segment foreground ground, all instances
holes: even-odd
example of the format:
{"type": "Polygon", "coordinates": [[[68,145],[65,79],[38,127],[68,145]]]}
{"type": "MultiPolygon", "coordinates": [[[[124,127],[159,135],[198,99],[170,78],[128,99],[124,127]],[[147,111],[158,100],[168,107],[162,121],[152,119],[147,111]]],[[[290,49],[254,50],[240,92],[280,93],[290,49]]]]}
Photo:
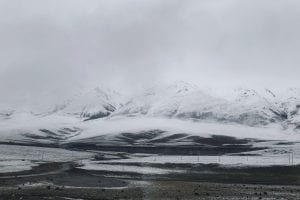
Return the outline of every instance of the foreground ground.
{"type": "Polygon", "coordinates": [[[175,167],[188,170],[184,173],[156,174],[143,174],[124,172],[91,171],[76,168],[72,162],[68,163],[51,163],[43,164],[38,167],[34,167],[31,171],[14,173],[1,174],[0,179],[0,199],[6,200],[13,199],[33,200],[44,199],[74,199],[78,200],[82,199],[86,200],[99,199],[205,199],[300,199],[300,166],[280,167],[238,168],[223,168],[216,165],[180,166],[175,167]]]}
{"type": "Polygon", "coordinates": [[[76,149],[51,148],[5,144],[0,145],[0,200],[20,199],[24,200],[55,199],[91,200],[96,199],[185,199],[266,199],[300,199],[300,165],[298,165],[298,146],[284,143],[277,144],[271,148],[246,146],[234,144],[236,146],[205,147],[205,152],[202,147],[194,147],[193,153],[199,151],[201,155],[191,155],[183,148],[165,148],[167,153],[171,152],[174,154],[157,154],[161,149],[129,146],[117,149],[109,149],[101,147],[96,147],[76,145],[76,149]],[[291,146],[296,153],[291,154],[291,146]],[[145,149],[151,152],[140,152],[145,149]]]}
{"type": "Polygon", "coordinates": [[[26,199],[30,200],[47,199],[96,199],[175,199],[252,199],[290,199],[292,200],[300,198],[300,187],[296,186],[271,186],[261,185],[239,184],[227,184],[207,183],[203,183],[180,181],[152,181],[145,183],[137,183],[128,187],[112,188],[90,187],[84,188],[70,187],[42,186],[19,188],[11,187],[13,188],[0,188],[1,195],[0,199],[26,199]]]}

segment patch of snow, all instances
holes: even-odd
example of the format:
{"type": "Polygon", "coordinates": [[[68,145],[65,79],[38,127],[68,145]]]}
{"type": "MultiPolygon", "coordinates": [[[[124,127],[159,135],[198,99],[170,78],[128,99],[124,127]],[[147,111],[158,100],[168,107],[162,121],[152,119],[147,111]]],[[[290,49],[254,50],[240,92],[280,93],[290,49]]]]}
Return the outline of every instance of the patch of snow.
{"type": "Polygon", "coordinates": [[[4,161],[15,160],[35,161],[54,162],[66,162],[71,161],[78,160],[90,157],[94,155],[95,154],[87,152],[71,151],[67,150],[58,148],[53,148],[37,147],[29,146],[9,145],[0,145],[0,160],[6,160],[4,161]]]}
{"type": "Polygon", "coordinates": [[[175,173],[179,173],[182,171],[178,170],[171,170],[157,168],[151,167],[136,166],[124,165],[113,165],[106,163],[99,163],[98,161],[84,160],[79,162],[82,166],[77,168],[88,170],[108,171],[109,172],[129,172],[143,174],[160,174],[175,173]]]}
{"type": "MultiPolygon", "coordinates": [[[[289,154],[285,154],[283,155],[276,155],[248,156],[244,155],[244,156],[233,155],[211,156],[181,156],[173,155],[175,156],[162,155],[143,157],[137,157],[128,159],[114,160],[102,161],[97,165],[101,166],[107,164],[120,163],[124,163],[125,166],[127,162],[128,163],[141,163],[164,164],[168,163],[179,164],[218,164],[228,166],[262,166],[285,165],[296,165],[300,164],[300,156],[294,157],[293,164],[291,158],[289,154]]],[[[124,165],[119,165],[122,166],[124,165]]]]}
{"type": "Polygon", "coordinates": [[[47,182],[39,182],[35,183],[31,182],[27,182],[23,185],[19,185],[19,186],[30,187],[39,187],[53,185],[53,183],[47,182]]]}
{"type": "Polygon", "coordinates": [[[38,164],[36,164],[28,160],[0,160],[0,173],[7,173],[23,171],[27,170],[31,170],[33,166],[38,166],[38,164]]]}

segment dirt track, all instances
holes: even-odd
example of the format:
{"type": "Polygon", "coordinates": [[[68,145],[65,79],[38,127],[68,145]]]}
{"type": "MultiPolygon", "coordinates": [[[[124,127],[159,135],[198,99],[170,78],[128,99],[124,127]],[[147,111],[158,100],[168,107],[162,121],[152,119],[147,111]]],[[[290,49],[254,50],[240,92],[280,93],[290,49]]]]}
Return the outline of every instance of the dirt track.
{"type": "Polygon", "coordinates": [[[230,184],[201,183],[174,181],[153,181],[143,185],[129,185],[129,187],[123,188],[67,188],[52,186],[21,188],[0,188],[0,199],[21,199],[26,200],[49,199],[87,199],[91,200],[98,199],[150,199],[148,200],[164,199],[168,200],[175,199],[213,199],[222,200],[227,199],[231,200],[238,199],[287,199],[294,200],[300,198],[300,187],[296,186],[274,186],[230,184]]]}

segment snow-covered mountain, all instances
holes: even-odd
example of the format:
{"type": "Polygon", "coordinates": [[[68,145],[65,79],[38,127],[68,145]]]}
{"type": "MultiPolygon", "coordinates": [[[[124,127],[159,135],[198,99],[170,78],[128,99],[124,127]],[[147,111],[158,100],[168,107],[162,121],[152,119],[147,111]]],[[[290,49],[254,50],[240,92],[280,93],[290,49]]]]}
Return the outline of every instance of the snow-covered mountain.
{"type": "Polygon", "coordinates": [[[257,138],[261,138],[258,133],[267,131],[268,138],[272,138],[272,133],[293,135],[300,131],[300,90],[293,88],[280,93],[267,89],[258,90],[243,88],[219,92],[202,88],[185,82],[177,82],[172,84],[163,86],[157,86],[129,99],[112,90],[98,87],[90,90],[78,92],[62,102],[51,104],[37,100],[28,105],[24,102],[20,107],[0,109],[0,141],[14,142],[63,144],[72,140],[86,140],[95,142],[108,141],[124,144],[133,140],[131,133],[143,133],[140,140],[144,142],[144,131],[146,131],[145,137],[149,137],[155,135],[155,140],[164,141],[160,137],[167,137],[168,141],[192,144],[197,140],[193,135],[200,133],[205,135],[226,134],[230,135],[233,129],[235,137],[241,134],[247,134],[246,138],[253,138],[254,134],[257,138]]]}
{"type": "Polygon", "coordinates": [[[233,99],[229,101],[229,105],[222,111],[230,115],[225,116],[225,120],[227,120],[235,122],[249,125],[253,126],[254,125],[266,125],[270,123],[277,123],[286,120],[287,117],[285,112],[277,103],[276,97],[275,97],[274,93],[267,89],[261,91],[257,91],[252,89],[237,89],[233,91],[233,99]]]}
{"type": "Polygon", "coordinates": [[[104,88],[97,87],[93,89],[82,93],[72,98],[59,109],[59,113],[72,115],[86,119],[84,120],[90,119],[94,119],[106,117],[108,116],[122,106],[125,101],[126,103],[126,98],[120,94],[112,90],[104,88]]]}
{"type": "Polygon", "coordinates": [[[68,115],[85,120],[106,117],[123,105],[126,101],[126,98],[120,94],[112,90],[102,87],[97,87],[90,90],[80,90],[68,97],[61,101],[56,100],[51,102],[47,101],[43,101],[47,95],[51,95],[47,93],[43,95],[36,98],[29,98],[32,100],[20,100],[19,105],[12,108],[4,108],[0,109],[0,118],[10,118],[15,116],[13,115],[21,115],[25,114],[30,115],[44,117],[42,116],[55,115],[68,115]]]}
{"type": "Polygon", "coordinates": [[[291,88],[284,92],[284,95],[280,98],[281,105],[287,114],[287,119],[286,123],[294,125],[296,128],[296,129],[300,130],[300,89],[298,88],[291,88]]]}
{"type": "Polygon", "coordinates": [[[203,100],[207,99],[206,95],[201,92],[197,86],[189,84],[182,82],[177,82],[170,85],[159,87],[154,87],[148,90],[140,95],[134,97],[122,107],[115,113],[112,115],[120,115],[135,116],[142,115],[149,116],[154,117],[152,116],[172,117],[176,116],[181,105],[185,100],[187,98],[191,98],[191,100],[203,100]]]}
{"type": "MultiPolygon", "coordinates": [[[[26,112],[39,117],[52,115],[73,117],[82,121],[104,118],[108,120],[118,117],[146,117],[173,118],[197,121],[207,121],[211,122],[240,124],[250,126],[263,126],[271,124],[281,125],[285,128],[293,126],[296,129],[300,129],[300,90],[293,88],[283,92],[275,92],[268,89],[257,90],[245,88],[230,90],[221,94],[214,91],[201,88],[195,85],[184,82],[176,82],[172,84],[156,86],[128,100],[127,98],[112,90],[103,87],[99,87],[86,91],[81,91],[64,101],[52,105],[40,103],[35,103],[36,107],[30,106],[26,109],[18,110],[18,108],[12,109],[0,109],[0,120],[12,118],[20,112],[26,112]]],[[[26,108],[26,102],[21,106],[26,108]]]]}
{"type": "Polygon", "coordinates": [[[231,91],[230,90],[226,96],[221,96],[201,89],[194,85],[183,82],[177,82],[165,87],[155,87],[144,93],[132,99],[113,114],[113,116],[121,115],[132,116],[164,117],[214,121],[223,122],[231,122],[253,126],[258,125],[266,125],[272,123],[279,123],[285,121],[288,117],[287,110],[283,104],[276,97],[274,93],[267,89],[260,92],[258,92],[252,89],[238,89],[231,91]]]}

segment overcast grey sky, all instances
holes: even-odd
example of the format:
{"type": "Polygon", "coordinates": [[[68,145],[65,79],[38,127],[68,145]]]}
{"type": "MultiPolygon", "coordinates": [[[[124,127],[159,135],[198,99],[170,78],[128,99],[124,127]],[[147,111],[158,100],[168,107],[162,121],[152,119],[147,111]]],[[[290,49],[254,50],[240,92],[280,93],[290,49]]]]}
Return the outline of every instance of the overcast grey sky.
{"type": "Polygon", "coordinates": [[[139,89],[156,83],[182,80],[201,85],[216,87],[245,85],[256,87],[280,87],[300,86],[300,55],[300,0],[144,0],[0,0],[0,91],[3,98],[9,99],[19,95],[33,96],[44,91],[55,91],[59,94],[65,94],[75,88],[92,87],[101,84],[126,92],[135,91],[139,89]]]}

